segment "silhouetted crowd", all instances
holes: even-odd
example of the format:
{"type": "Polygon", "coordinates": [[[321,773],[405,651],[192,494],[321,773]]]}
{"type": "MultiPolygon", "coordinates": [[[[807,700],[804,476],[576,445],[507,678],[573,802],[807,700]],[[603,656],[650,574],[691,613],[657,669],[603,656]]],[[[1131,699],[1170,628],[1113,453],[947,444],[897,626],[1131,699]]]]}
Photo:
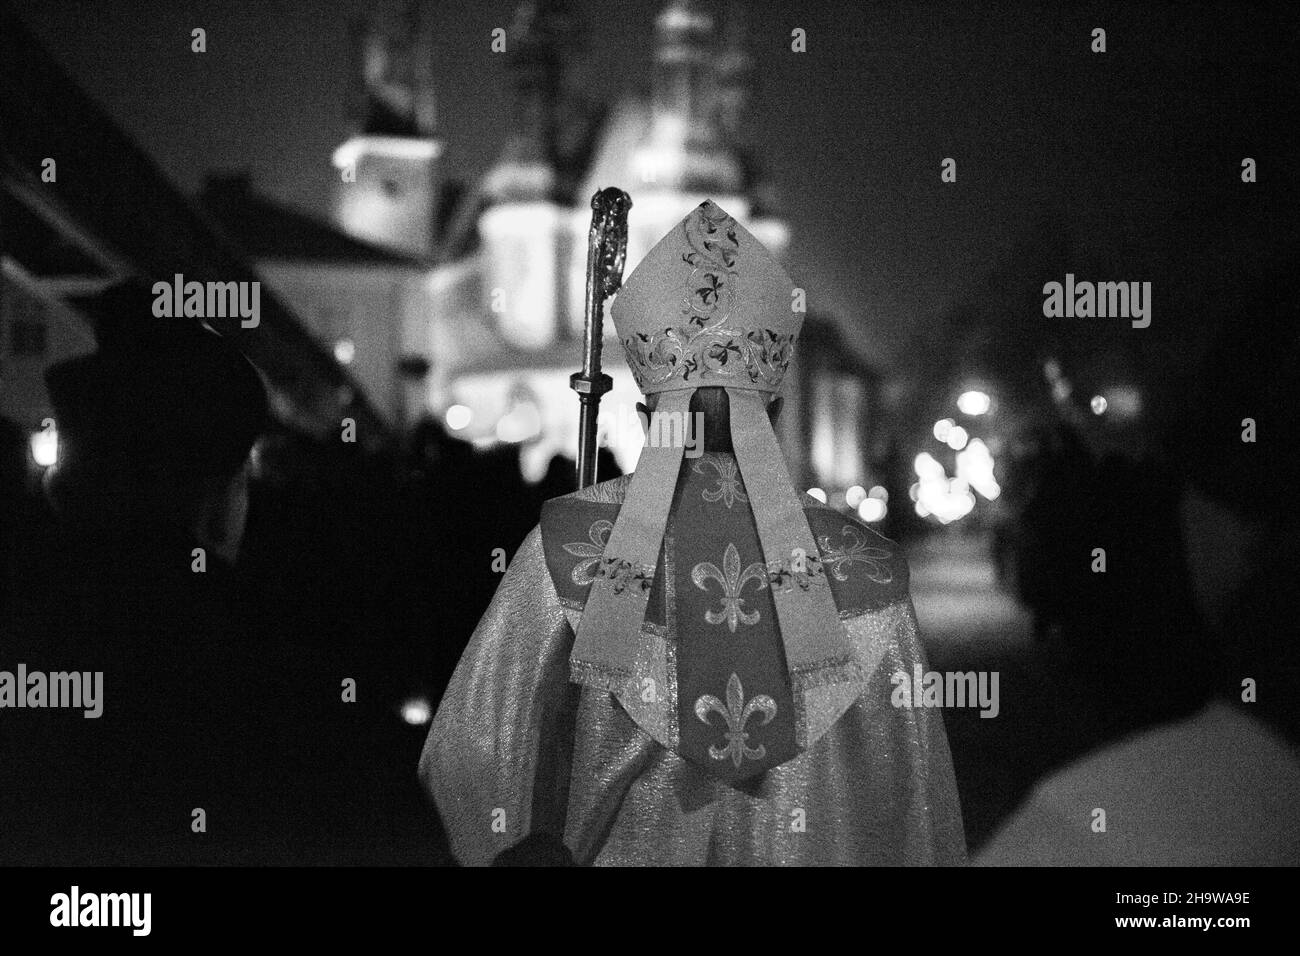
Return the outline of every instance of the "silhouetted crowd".
{"type": "MultiPolygon", "coordinates": [[[[0,670],[104,672],[103,715],[89,720],[79,710],[7,709],[0,713],[0,762],[7,780],[0,797],[0,863],[424,863],[446,861],[437,824],[416,784],[415,769],[425,731],[420,712],[431,713],[501,575],[500,548],[508,559],[537,519],[543,499],[572,490],[573,463],[558,459],[538,486],[523,481],[516,445],[480,453],[430,420],[414,430],[408,446],[375,455],[354,444],[293,433],[269,421],[266,391],[253,367],[213,332],[174,321],[150,321],[137,293],[125,292],[117,311],[131,320],[102,323],[96,353],[50,369],[47,378],[60,434],[56,468],[38,470],[31,459],[26,429],[0,419],[0,670]]],[[[605,477],[614,475],[612,458],[601,456],[605,477]]]]}

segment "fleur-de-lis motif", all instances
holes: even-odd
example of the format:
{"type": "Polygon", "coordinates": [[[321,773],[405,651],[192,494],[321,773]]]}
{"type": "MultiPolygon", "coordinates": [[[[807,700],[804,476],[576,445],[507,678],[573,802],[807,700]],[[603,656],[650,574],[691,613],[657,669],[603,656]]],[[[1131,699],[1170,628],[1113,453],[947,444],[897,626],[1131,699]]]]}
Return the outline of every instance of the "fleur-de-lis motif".
{"type": "Polygon", "coordinates": [[[568,554],[585,559],[574,565],[570,576],[572,581],[576,584],[583,586],[593,583],[598,576],[597,569],[600,563],[608,537],[613,527],[612,522],[602,519],[593,523],[589,529],[590,544],[585,542],[573,542],[564,544],[563,548],[568,554]]]}
{"type": "Polygon", "coordinates": [[[722,588],[722,607],[720,611],[705,611],[705,618],[708,623],[717,624],[726,621],[731,632],[735,633],[738,622],[751,626],[760,619],[759,611],[746,612],[742,609],[745,602],[740,595],[745,585],[752,580],[761,584],[767,582],[766,567],[762,562],[754,562],[742,571],[740,567],[740,556],[734,543],[729,543],[724,553],[723,570],[710,562],[700,562],[692,569],[692,580],[697,588],[708,591],[707,581],[716,580],[722,588]]]}
{"type": "Polygon", "coordinates": [[[739,769],[744,759],[762,760],[767,753],[763,744],[751,749],[747,744],[749,734],[745,729],[747,723],[756,712],[762,714],[762,722],[757,726],[764,726],[773,719],[777,711],[777,705],[769,695],[758,695],[745,704],[742,682],[734,671],[726,684],[726,705],[713,695],[703,695],[695,702],[694,711],[698,719],[706,724],[710,723],[710,714],[715,712],[722,716],[726,723],[727,729],[725,733],[726,745],[722,747],[710,746],[709,753],[713,759],[721,760],[730,757],[735,767],[739,769]]]}
{"type": "Polygon", "coordinates": [[[703,500],[711,503],[721,500],[730,511],[736,500],[744,502],[749,500],[741,485],[737,464],[734,459],[707,457],[693,464],[693,470],[699,474],[704,474],[700,467],[704,464],[710,464],[717,473],[718,484],[716,488],[702,490],[703,500]]]}
{"type": "Polygon", "coordinates": [[[892,580],[892,571],[883,561],[889,558],[889,552],[884,549],[867,546],[865,538],[851,525],[845,525],[841,532],[841,537],[847,540],[847,544],[841,547],[833,546],[830,542],[830,536],[821,536],[818,541],[822,554],[823,566],[829,567],[836,580],[848,581],[848,572],[844,566],[859,563],[866,565],[868,580],[885,585],[892,580]]]}

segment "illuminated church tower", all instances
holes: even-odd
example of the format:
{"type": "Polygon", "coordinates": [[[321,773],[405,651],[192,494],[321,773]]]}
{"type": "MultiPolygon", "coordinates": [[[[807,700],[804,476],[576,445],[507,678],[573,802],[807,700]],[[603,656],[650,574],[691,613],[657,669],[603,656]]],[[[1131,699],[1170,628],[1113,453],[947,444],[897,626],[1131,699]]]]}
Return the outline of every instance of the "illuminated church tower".
{"type": "Polygon", "coordinates": [[[370,23],[354,30],[355,74],[354,115],[359,131],[334,151],[334,165],[339,169],[334,214],[338,226],[353,237],[417,257],[433,256],[438,193],[438,162],[443,144],[435,137],[436,105],[432,77],[432,49],[428,21],[418,0],[411,0],[399,25],[387,27],[370,23]]]}
{"type": "Polygon", "coordinates": [[[508,35],[507,57],[513,86],[514,112],[509,141],[480,184],[485,209],[477,224],[485,255],[484,293],[486,309],[494,315],[502,336],[513,346],[528,349],[543,348],[564,332],[565,318],[574,308],[567,296],[567,264],[572,243],[571,220],[561,181],[557,141],[565,62],[571,55],[579,29],[564,0],[529,0],[519,7],[508,35]]]}

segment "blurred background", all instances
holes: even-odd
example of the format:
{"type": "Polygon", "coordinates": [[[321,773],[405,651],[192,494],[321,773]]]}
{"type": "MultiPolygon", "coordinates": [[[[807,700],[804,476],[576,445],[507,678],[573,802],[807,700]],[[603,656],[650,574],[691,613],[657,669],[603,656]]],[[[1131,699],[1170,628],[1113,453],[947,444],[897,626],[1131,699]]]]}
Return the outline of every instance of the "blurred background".
{"type": "MultiPolygon", "coordinates": [[[[777,11],[737,0],[655,0],[617,8],[587,1],[199,3],[11,1],[0,5],[0,413],[4,445],[0,529],[6,606],[17,606],[60,523],[43,490],[63,453],[45,371],[96,348],[108,293],[125,281],[261,281],[260,327],[208,320],[259,367],[272,421],[250,452],[248,524],[233,572],[231,636],[283,671],[270,721],[307,730],[289,736],[315,821],[270,858],[325,862],[443,862],[439,825],[416,787],[414,764],[443,687],[500,577],[496,549],[512,555],[549,497],[571,491],[578,418],[567,377],[580,366],[586,237],[593,191],[614,184],[633,196],[627,270],[699,201],[712,197],[778,255],[807,294],[808,314],[778,431],[797,484],[905,545],[926,646],[936,669],[1001,671],[1002,715],[946,714],[972,849],[979,849],[1044,774],[1143,726],[1189,713],[1220,685],[1215,596],[1256,586],[1271,565],[1241,544],[1292,520],[1283,445],[1294,443],[1294,315],[1294,17],[1281,5],[786,3],[777,11]],[[1044,318],[1043,285],[1080,279],[1152,283],[1150,327],[1119,318],[1044,318]],[[1186,518],[1192,488],[1223,515],[1218,525],[1186,518]],[[1243,418],[1263,418],[1259,452],[1241,440],[1243,418]],[[338,704],[339,681],[357,680],[357,704],[338,704]],[[1093,548],[1107,549],[1110,568],[1093,572],[1093,548]],[[1106,29],[1106,53],[1092,52],[1094,28],[1106,29]],[[956,182],[940,181],[945,158],[956,160],[956,182]],[[1242,182],[1244,158],[1256,161],[1257,182],[1242,182]],[[806,31],[806,53],[791,50],[794,29],[806,31]],[[1232,566],[1198,572],[1197,555],[1232,566]]],[[[628,425],[637,393],[606,323],[614,391],[603,400],[601,480],[634,469],[642,436],[628,425]]]]}

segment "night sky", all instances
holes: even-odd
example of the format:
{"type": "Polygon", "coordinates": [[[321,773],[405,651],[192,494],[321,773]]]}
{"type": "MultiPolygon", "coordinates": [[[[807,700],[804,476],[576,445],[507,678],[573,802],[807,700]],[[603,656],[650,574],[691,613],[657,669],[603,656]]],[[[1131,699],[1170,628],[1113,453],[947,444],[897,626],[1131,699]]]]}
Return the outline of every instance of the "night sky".
{"type": "MultiPolygon", "coordinates": [[[[938,317],[986,289],[987,277],[1050,222],[1065,223],[1083,262],[1122,247],[1128,273],[1101,278],[1211,281],[1226,263],[1281,254],[1273,216],[1291,152],[1295,22],[1284,5],[1070,4],[1029,6],[815,2],[751,5],[748,36],[761,83],[750,117],[758,154],[794,227],[793,275],[809,290],[810,307],[839,315],[865,355],[887,368],[922,355],[940,333],[938,317]],[[1241,156],[1258,159],[1262,189],[1247,195],[1239,179],[1241,156]],[[958,162],[958,183],[940,183],[940,160],[951,155],[958,162]],[[790,29],[808,31],[808,53],[789,52],[790,29]],[[1108,53],[1090,53],[1091,29],[1107,29],[1108,53]]],[[[348,21],[374,7],[373,0],[235,2],[10,0],[67,69],[185,190],[194,192],[209,169],[248,168],[260,190],[296,207],[325,217],[334,174],[329,155],[348,132],[348,21]],[[208,53],[191,54],[189,30],[207,29],[208,53]]],[[[505,58],[489,53],[490,30],[511,22],[516,1],[434,3],[439,119],[447,174],[472,179],[485,169],[506,139],[509,98],[505,58]]],[[[649,79],[652,21],[660,2],[614,4],[580,0],[574,6],[588,25],[587,50],[573,77],[590,91],[616,92],[649,79]]]]}

